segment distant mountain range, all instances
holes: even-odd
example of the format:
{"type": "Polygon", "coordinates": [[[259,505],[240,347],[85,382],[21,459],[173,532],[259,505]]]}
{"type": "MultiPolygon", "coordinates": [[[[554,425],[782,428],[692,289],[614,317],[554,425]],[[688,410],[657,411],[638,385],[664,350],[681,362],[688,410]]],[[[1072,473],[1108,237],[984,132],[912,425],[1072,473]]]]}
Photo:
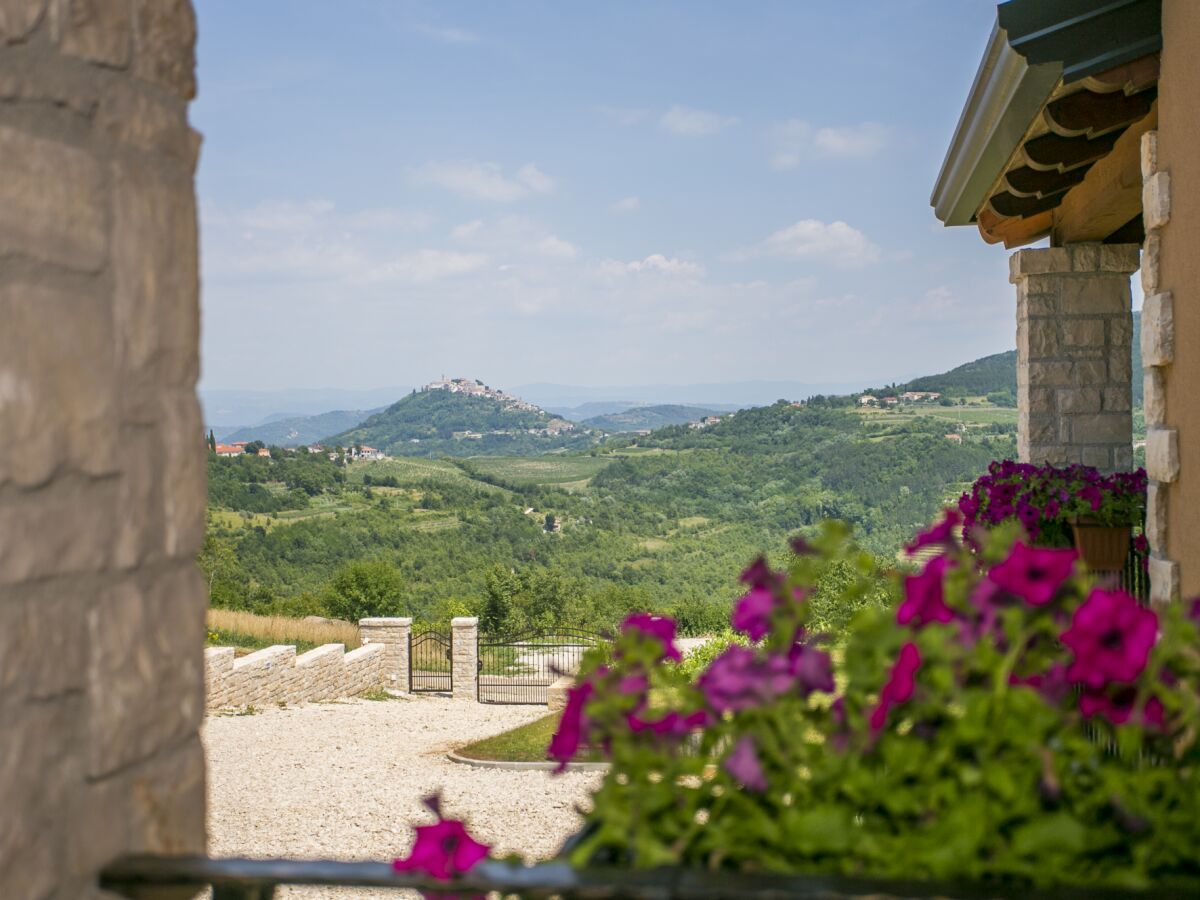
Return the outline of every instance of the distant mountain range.
{"type": "Polygon", "coordinates": [[[360,390],[346,389],[297,389],[274,391],[244,390],[200,390],[206,426],[219,432],[268,423],[273,420],[322,414],[332,410],[370,410],[384,407],[410,392],[412,387],[386,387],[360,390]]]}
{"type": "Polygon", "coordinates": [[[706,407],[679,405],[658,405],[654,406],[639,406],[619,412],[595,416],[584,420],[581,424],[591,428],[612,432],[623,432],[651,430],[698,421],[706,417],[718,415],[727,410],[706,407]]]}
{"type": "MultiPolygon", "coordinates": [[[[819,394],[829,395],[850,393],[861,389],[869,383],[865,380],[855,382],[817,383],[793,381],[754,381],[679,385],[659,384],[590,387],[544,383],[527,384],[514,388],[514,393],[544,408],[557,411],[596,402],[614,403],[613,398],[632,398],[625,408],[637,405],[701,405],[716,408],[727,407],[731,409],[768,405],[779,399],[796,400],[819,394]]],[[[606,414],[610,411],[594,412],[590,415],[606,414]]]]}
{"type": "Polygon", "coordinates": [[[382,411],[385,406],[369,410],[338,410],[314,415],[271,419],[259,425],[240,428],[230,431],[218,432],[217,438],[225,443],[240,441],[261,441],[267,444],[289,447],[317,443],[327,436],[352,429],[372,415],[382,411]]]}

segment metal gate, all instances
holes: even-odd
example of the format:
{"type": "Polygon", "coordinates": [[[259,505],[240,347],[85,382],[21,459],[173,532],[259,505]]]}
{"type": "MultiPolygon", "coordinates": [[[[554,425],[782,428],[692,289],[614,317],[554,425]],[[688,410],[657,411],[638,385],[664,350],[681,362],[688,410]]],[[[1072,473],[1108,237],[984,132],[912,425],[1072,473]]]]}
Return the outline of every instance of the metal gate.
{"type": "Polygon", "coordinates": [[[569,628],[557,628],[548,630],[503,637],[482,637],[479,643],[478,701],[485,703],[510,704],[547,704],[549,687],[559,676],[574,674],[578,669],[585,653],[593,647],[608,640],[604,635],[584,630],[569,628]]]}
{"type": "Polygon", "coordinates": [[[409,648],[409,691],[414,692],[451,692],[453,687],[452,668],[452,632],[428,628],[410,633],[409,648]]]}

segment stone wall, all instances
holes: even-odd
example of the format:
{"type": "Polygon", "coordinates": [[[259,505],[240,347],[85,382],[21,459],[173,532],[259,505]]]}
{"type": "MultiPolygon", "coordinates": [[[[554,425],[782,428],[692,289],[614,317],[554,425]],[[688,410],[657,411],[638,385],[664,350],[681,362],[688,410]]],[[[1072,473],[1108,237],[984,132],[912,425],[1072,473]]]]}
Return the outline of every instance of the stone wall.
{"type": "Polygon", "coordinates": [[[381,644],[369,644],[347,653],[343,644],[327,644],[298,656],[293,645],[272,646],[236,659],[232,647],[205,648],[207,703],[208,709],[263,707],[357,696],[388,684],[385,675],[386,647],[381,644]]]}
{"type": "Polygon", "coordinates": [[[1138,245],[1082,244],[1018,251],[1010,259],[1010,280],[1017,286],[1018,457],[1023,461],[1061,465],[1079,463],[1110,471],[1132,468],[1132,377],[1131,368],[1132,306],[1129,275],[1138,269],[1138,245]]]}
{"type": "Polygon", "coordinates": [[[204,530],[205,472],[201,416],[196,394],[199,313],[194,173],[200,141],[186,119],[193,92],[194,17],[188,0],[1,0],[0,11],[0,718],[0,898],[75,900],[97,896],[96,874],[108,861],[129,852],[202,853],[205,848],[205,769],[198,731],[204,710],[202,653],[206,591],[195,565],[204,530]]]}

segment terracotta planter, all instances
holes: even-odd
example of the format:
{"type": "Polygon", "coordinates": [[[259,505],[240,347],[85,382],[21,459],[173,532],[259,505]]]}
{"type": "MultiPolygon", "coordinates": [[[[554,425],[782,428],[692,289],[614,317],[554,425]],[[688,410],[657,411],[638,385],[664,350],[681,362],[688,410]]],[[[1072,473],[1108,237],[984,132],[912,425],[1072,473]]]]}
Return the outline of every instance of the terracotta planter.
{"type": "Polygon", "coordinates": [[[1131,526],[1107,526],[1084,520],[1072,522],[1075,546],[1091,572],[1116,572],[1123,569],[1129,556],[1131,545],[1131,526]]]}

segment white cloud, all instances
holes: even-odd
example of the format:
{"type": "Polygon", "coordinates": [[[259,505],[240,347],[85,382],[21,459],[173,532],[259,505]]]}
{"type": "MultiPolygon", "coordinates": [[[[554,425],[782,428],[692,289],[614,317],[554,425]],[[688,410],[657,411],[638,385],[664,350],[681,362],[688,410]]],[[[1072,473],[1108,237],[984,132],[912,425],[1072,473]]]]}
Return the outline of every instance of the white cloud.
{"type": "Polygon", "coordinates": [[[414,25],[414,30],[432,39],[451,44],[475,44],[480,42],[480,36],[474,33],[453,27],[442,27],[423,24],[414,25]]]}
{"type": "Polygon", "coordinates": [[[552,191],[557,181],[539,170],[534,164],[530,163],[523,166],[517,173],[517,179],[531,190],[537,193],[546,193],[552,191]]]}
{"type": "Polygon", "coordinates": [[[626,213],[635,211],[640,208],[640,198],[637,196],[628,196],[611,204],[610,210],[617,213],[626,213]]]}
{"type": "Polygon", "coordinates": [[[737,118],[703,110],[695,109],[676,104],[663,114],[659,121],[661,128],[674,134],[685,136],[703,136],[712,134],[737,123],[737,118]]]}
{"type": "Polygon", "coordinates": [[[673,257],[667,257],[662,254],[652,254],[643,259],[626,262],[607,260],[600,264],[599,269],[603,275],[623,275],[647,273],[658,273],[670,276],[696,278],[703,276],[705,271],[703,266],[694,262],[673,257]]]}
{"type": "Polygon", "coordinates": [[[362,282],[370,284],[397,282],[424,283],[465,274],[479,269],[487,263],[487,257],[482,254],[435,250],[426,248],[407,253],[372,269],[361,276],[362,282]]]}
{"type": "Polygon", "coordinates": [[[477,234],[484,225],[483,220],[479,219],[475,219],[457,226],[451,230],[450,236],[457,240],[466,240],[471,238],[477,234]]]}
{"type": "Polygon", "coordinates": [[[843,266],[859,266],[877,262],[880,258],[880,250],[860,231],[842,221],[827,223],[814,219],[804,219],[773,233],[758,245],[731,254],[732,259],[741,261],[762,256],[772,256],[798,258],[813,258],[843,266]]]}
{"type": "Polygon", "coordinates": [[[792,119],[774,124],[769,131],[769,140],[773,149],[769,162],[774,169],[783,170],[796,168],[807,159],[822,158],[867,158],[876,154],[886,146],[889,136],[889,130],[877,123],[867,122],[852,126],[814,128],[809,122],[799,119],[792,119]]]}
{"type": "Polygon", "coordinates": [[[818,129],[814,137],[814,146],[828,156],[842,158],[848,157],[863,158],[873,156],[886,146],[889,134],[885,127],[877,123],[867,122],[858,125],[839,128],[826,127],[818,129]]]}
{"type": "Polygon", "coordinates": [[[411,173],[410,179],[414,184],[438,186],[468,198],[503,203],[513,202],[527,195],[531,191],[543,194],[553,189],[555,181],[531,163],[522,167],[513,179],[505,176],[498,164],[465,160],[453,161],[429,162],[419,167],[411,173]]]}
{"type": "Polygon", "coordinates": [[[622,127],[630,127],[639,123],[649,116],[650,110],[643,108],[600,106],[598,110],[600,114],[614,123],[622,127]]]}
{"type": "Polygon", "coordinates": [[[566,259],[574,259],[579,253],[579,248],[567,241],[552,235],[547,235],[535,244],[535,250],[544,255],[566,259]]]}

